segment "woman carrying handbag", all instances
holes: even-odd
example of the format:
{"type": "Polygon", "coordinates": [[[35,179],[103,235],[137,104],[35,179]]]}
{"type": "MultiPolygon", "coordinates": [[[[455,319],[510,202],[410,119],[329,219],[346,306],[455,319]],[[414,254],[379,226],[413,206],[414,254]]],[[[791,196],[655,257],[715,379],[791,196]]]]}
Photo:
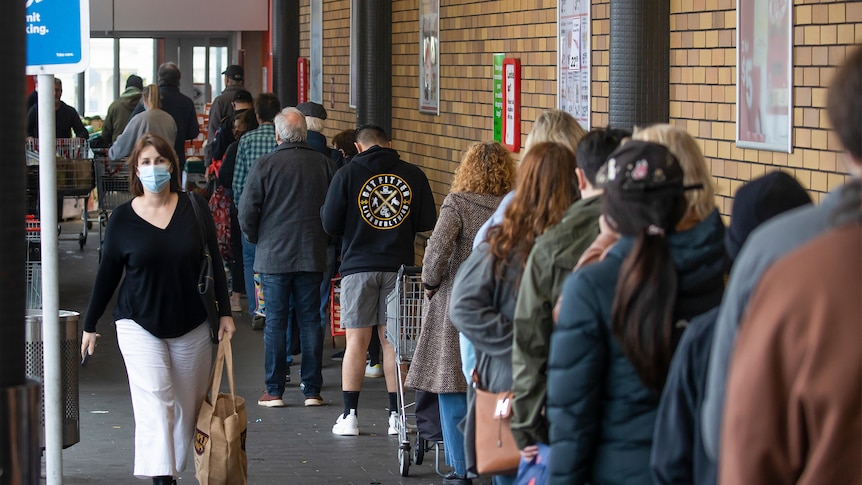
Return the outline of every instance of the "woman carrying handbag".
{"type": "MultiPolygon", "coordinates": [[[[189,197],[180,192],[180,174],[177,155],[169,142],[158,135],[146,133],[137,142],[130,156],[130,189],[135,198],[115,209],[107,225],[102,257],[84,323],[81,352],[84,357],[95,352],[98,336],[96,326],[122,279],[113,313],[119,346],[126,364],[135,419],[135,453],[134,476],[152,478],[154,484],[173,484],[175,476],[185,468],[194,433],[198,411],[207,392],[212,363],[211,332],[206,308],[198,292],[202,247],[201,235],[192,202],[206,210],[206,202],[199,196],[189,197]]],[[[235,330],[223,271],[214,271],[214,279],[218,316],[217,339],[230,338],[235,330]]],[[[215,268],[222,268],[211,216],[204,216],[207,243],[215,268]]]]}
{"type": "MultiPolygon", "coordinates": [[[[513,320],[517,293],[523,267],[536,238],[561,220],[566,209],[579,198],[575,156],[567,147],[556,143],[538,143],[528,150],[521,164],[516,192],[505,211],[502,223],[490,228],[486,240],[476,248],[459,269],[454,282],[450,306],[450,318],[453,325],[474,345],[476,361],[477,388],[497,394],[510,390],[512,385],[512,370],[513,320]]],[[[468,393],[468,414],[466,419],[465,446],[469,469],[472,455],[479,473],[494,474],[495,485],[509,484],[513,482],[520,458],[520,454],[512,439],[508,423],[508,401],[504,398],[498,408],[502,415],[497,417],[504,426],[501,433],[510,445],[507,449],[510,466],[495,470],[483,470],[483,453],[494,449],[495,442],[479,444],[478,422],[484,415],[477,416],[476,390],[468,393]]]]}

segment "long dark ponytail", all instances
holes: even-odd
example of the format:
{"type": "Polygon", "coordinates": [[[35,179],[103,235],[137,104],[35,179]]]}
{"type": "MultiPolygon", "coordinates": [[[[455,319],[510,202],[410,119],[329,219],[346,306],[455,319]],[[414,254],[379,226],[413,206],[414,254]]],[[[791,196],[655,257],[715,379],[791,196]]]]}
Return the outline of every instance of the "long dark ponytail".
{"type": "Polygon", "coordinates": [[[674,349],[673,314],[676,301],[678,280],[677,273],[665,235],[653,226],[640,232],[632,249],[621,266],[611,312],[611,328],[625,355],[633,365],[643,384],[649,389],[660,391],[665,381],[674,349]]]}

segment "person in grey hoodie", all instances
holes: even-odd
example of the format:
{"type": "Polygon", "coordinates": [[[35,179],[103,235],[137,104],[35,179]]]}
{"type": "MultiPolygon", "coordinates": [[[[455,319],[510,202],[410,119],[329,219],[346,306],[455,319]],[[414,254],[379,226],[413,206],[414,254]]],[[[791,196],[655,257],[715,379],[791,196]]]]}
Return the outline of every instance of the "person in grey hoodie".
{"type": "Polygon", "coordinates": [[[102,130],[102,138],[109,143],[114,143],[127,125],[134,109],[140,101],[143,87],[143,81],[141,77],[133,74],[128,77],[126,83],[124,92],[109,106],[104,122],[102,130]]]}

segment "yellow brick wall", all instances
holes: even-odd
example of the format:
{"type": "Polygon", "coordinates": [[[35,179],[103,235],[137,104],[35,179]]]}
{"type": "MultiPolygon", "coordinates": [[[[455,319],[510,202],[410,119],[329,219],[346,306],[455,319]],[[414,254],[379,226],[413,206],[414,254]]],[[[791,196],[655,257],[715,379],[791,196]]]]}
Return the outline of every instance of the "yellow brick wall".
{"type": "MultiPolygon", "coordinates": [[[[847,48],[862,41],[862,3],[821,0],[794,0],[794,83],[793,150],[791,154],[737,148],[735,142],[736,0],[671,0],[670,122],[684,127],[699,140],[717,184],[717,202],[722,213],[729,214],[733,193],[747,180],[780,168],[794,174],[812,193],[815,199],[845,181],[838,141],[830,131],[825,113],[825,92],[834,69],[843,59],[847,48]]],[[[418,112],[418,0],[393,0],[393,98],[392,125],[393,146],[405,159],[424,167],[439,203],[450,187],[451,176],[465,148],[472,142],[492,139],[492,55],[497,52],[520,58],[522,65],[522,146],[537,114],[556,105],[556,1],[521,2],[514,0],[440,0],[440,116],[418,112]]],[[[355,127],[356,112],[348,107],[349,57],[349,0],[324,0],[324,104],[329,113],[326,134],[329,138],[342,129],[355,127]]],[[[610,0],[592,0],[592,126],[607,125],[610,0]]],[[[301,2],[301,55],[308,56],[309,0],[301,2]]]]}
{"type": "Polygon", "coordinates": [[[837,138],[830,132],[825,109],[826,91],[835,67],[843,61],[847,48],[862,40],[862,3],[821,0],[794,1],[793,51],[794,67],[793,153],[784,153],[738,148],[735,143],[736,121],[736,2],[732,0],[671,0],[671,81],[670,110],[671,122],[685,128],[698,139],[717,183],[717,203],[723,215],[730,215],[733,195],[742,184],[767,172],[780,169],[792,174],[810,191],[814,200],[819,201],[828,191],[846,181],[840,161],[840,148],[837,138]]]}

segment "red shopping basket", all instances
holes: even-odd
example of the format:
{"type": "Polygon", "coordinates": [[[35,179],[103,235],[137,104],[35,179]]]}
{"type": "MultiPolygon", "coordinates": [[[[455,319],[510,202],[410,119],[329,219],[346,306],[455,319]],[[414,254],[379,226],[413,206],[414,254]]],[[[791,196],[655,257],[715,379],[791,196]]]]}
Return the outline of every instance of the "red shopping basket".
{"type": "Polygon", "coordinates": [[[329,305],[329,309],[331,330],[331,342],[333,347],[335,347],[335,337],[345,335],[345,331],[341,328],[340,317],[341,313],[340,308],[340,283],[341,279],[340,275],[336,275],[331,281],[329,305]]]}

